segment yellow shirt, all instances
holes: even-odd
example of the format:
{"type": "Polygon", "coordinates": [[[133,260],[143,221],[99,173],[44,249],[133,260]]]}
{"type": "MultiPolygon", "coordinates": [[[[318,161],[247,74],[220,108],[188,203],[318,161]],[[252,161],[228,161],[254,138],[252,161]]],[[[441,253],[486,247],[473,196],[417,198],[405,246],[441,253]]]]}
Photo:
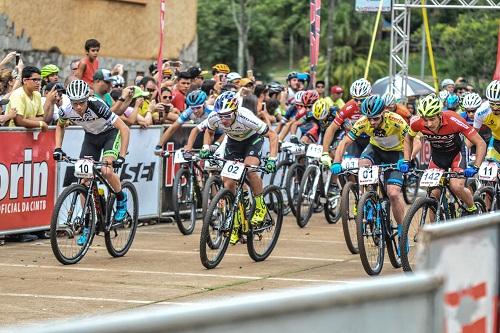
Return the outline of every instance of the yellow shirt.
{"type": "MultiPolygon", "coordinates": [[[[24,91],[23,87],[19,87],[12,93],[9,99],[10,101],[10,108],[15,108],[18,115],[20,115],[27,119],[31,119],[37,117],[43,116],[44,112],[41,99],[41,94],[38,92],[34,92],[31,99],[24,91]]],[[[14,119],[9,122],[9,127],[15,127],[14,119]]]]}
{"type": "Polygon", "coordinates": [[[349,138],[354,141],[363,133],[367,134],[370,138],[370,144],[371,144],[385,151],[403,151],[403,143],[405,135],[408,134],[414,137],[416,134],[401,116],[392,112],[385,112],[383,120],[378,128],[373,128],[366,116],[361,117],[353,126],[348,134],[349,138]]]}
{"type": "Polygon", "coordinates": [[[474,119],[474,126],[478,131],[484,125],[490,128],[493,136],[495,140],[500,140],[500,115],[495,115],[492,111],[488,101],[486,101],[479,107],[475,114],[474,119]]]}
{"type": "MultiPolygon", "coordinates": [[[[144,117],[146,116],[148,110],[150,105],[150,101],[146,99],[145,99],[139,111],[139,114],[144,117]]],[[[131,105],[132,107],[134,106],[132,105],[131,105]]]]}
{"type": "Polygon", "coordinates": [[[335,102],[332,100],[330,96],[325,97],[330,100],[333,104],[333,106],[338,108],[340,110],[345,104],[345,103],[342,98],[337,99],[335,102]]]}

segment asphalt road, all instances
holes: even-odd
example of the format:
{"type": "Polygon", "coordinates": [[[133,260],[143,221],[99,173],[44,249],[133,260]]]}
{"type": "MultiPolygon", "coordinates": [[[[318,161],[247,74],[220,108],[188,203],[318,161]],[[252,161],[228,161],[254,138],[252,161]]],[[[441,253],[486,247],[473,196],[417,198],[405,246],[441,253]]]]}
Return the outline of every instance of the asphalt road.
{"type": "MultiPolygon", "coordinates": [[[[345,244],[340,223],[328,226],[322,214],[315,214],[307,227],[301,230],[290,216],[285,218],[280,238],[272,255],[264,262],[254,263],[248,255],[245,245],[230,246],[222,262],[216,269],[208,270],[202,266],[199,257],[199,222],[194,234],[182,237],[175,224],[162,224],[140,227],[130,252],[124,258],[112,258],[108,255],[102,237],[96,237],[93,245],[83,260],[78,264],[71,266],[62,266],[52,255],[49,239],[27,243],[8,243],[0,248],[0,326],[76,316],[87,316],[152,305],[159,306],[188,305],[217,297],[232,297],[248,293],[257,293],[274,289],[329,284],[355,283],[357,279],[368,278],[362,267],[358,256],[349,253],[345,244]]],[[[382,275],[398,273],[386,259],[382,275]]]]}

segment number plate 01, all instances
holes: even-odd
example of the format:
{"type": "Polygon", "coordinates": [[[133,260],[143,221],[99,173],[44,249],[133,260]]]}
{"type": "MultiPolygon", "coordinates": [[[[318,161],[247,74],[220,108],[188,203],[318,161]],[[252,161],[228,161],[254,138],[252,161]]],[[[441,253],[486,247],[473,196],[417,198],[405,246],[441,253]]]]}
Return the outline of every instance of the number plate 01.
{"type": "Polygon", "coordinates": [[[378,182],[379,171],[379,167],[377,166],[373,166],[369,167],[363,167],[359,168],[358,177],[358,181],[360,185],[364,185],[375,184],[378,182]]]}
{"type": "Polygon", "coordinates": [[[233,179],[238,180],[240,179],[243,173],[244,168],[245,168],[244,164],[232,161],[226,161],[222,170],[221,175],[221,176],[226,177],[233,179]]]}
{"type": "Polygon", "coordinates": [[[75,169],[74,173],[75,177],[80,178],[93,178],[93,161],[88,159],[80,159],[76,161],[75,165],[75,169]]]}

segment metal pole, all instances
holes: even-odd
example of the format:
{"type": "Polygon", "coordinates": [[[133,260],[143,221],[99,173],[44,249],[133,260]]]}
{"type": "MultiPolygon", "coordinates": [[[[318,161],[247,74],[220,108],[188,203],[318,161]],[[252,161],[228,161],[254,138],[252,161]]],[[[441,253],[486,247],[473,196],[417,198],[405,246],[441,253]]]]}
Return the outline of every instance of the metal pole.
{"type": "Polygon", "coordinates": [[[426,43],[425,30],[423,24],[422,26],[422,31],[421,58],[421,71],[420,76],[422,81],[424,81],[425,72],[426,58],[426,43]]]}

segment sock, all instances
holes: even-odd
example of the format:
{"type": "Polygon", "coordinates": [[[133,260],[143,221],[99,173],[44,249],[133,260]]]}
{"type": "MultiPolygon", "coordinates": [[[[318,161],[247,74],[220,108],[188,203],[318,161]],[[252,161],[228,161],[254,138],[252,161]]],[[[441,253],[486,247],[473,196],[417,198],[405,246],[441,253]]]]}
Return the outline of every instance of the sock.
{"type": "Polygon", "coordinates": [[[467,211],[470,212],[477,210],[477,207],[474,203],[473,206],[469,207],[466,208],[467,211]]]}
{"type": "Polygon", "coordinates": [[[123,201],[125,199],[125,195],[123,191],[121,191],[117,193],[116,196],[117,200],[119,201],[123,201]]]}

